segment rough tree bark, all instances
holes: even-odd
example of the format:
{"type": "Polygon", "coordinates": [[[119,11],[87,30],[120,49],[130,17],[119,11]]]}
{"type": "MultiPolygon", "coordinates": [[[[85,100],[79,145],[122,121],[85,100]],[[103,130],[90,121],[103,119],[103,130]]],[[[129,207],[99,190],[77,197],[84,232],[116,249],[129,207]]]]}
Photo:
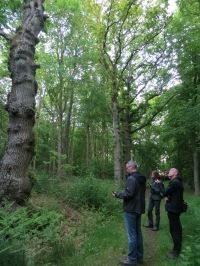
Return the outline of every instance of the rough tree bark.
{"type": "Polygon", "coordinates": [[[10,72],[10,76],[12,80],[12,85],[10,93],[8,94],[6,108],[9,115],[8,138],[8,143],[3,157],[0,163],[0,201],[5,200],[14,201],[18,204],[23,204],[30,194],[32,186],[28,173],[28,167],[34,155],[34,139],[33,128],[35,121],[35,98],[37,91],[37,83],[35,79],[36,70],[39,66],[34,62],[35,52],[35,47],[38,42],[38,35],[42,29],[45,21],[47,17],[44,13],[43,4],[44,0],[24,0],[22,25],[17,29],[14,36],[10,41],[10,55],[8,67],[10,72]]]}

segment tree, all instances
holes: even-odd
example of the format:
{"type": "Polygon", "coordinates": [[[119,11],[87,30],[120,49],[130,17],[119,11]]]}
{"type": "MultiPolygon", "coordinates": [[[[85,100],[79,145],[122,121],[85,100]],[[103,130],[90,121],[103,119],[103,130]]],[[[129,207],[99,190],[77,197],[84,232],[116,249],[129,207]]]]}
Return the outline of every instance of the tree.
{"type": "Polygon", "coordinates": [[[104,69],[104,73],[107,79],[107,86],[110,92],[112,116],[113,128],[114,156],[114,175],[117,183],[121,183],[122,171],[122,165],[123,159],[122,144],[129,147],[127,151],[130,159],[131,130],[133,119],[129,119],[133,113],[131,109],[137,96],[144,97],[144,90],[150,90],[150,86],[157,86],[152,81],[149,87],[148,82],[158,75],[157,67],[160,57],[153,47],[155,39],[165,28],[168,17],[164,6],[151,4],[146,6],[147,2],[143,4],[139,1],[114,1],[110,0],[107,4],[103,12],[101,26],[99,32],[99,39],[100,61],[104,69]],[[125,109],[123,105],[128,105],[127,102],[119,98],[125,88],[130,92],[129,94],[134,100],[129,102],[129,107],[125,109]],[[125,133],[125,138],[126,142],[124,144],[120,128],[126,126],[125,133]],[[122,126],[120,119],[127,123],[122,126]],[[127,116],[121,118],[123,114],[127,116]],[[125,112],[121,112],[124,108],[125,112]]]}
{"type": "Polygon", "coordinates": [[[12,87],[7,99],[6,109],[9,115],[8,138],[8,142],[5,153],[0,163],[0,200],[6,199],[12,201],[14,201],[19,204],[23,204],[26,199],[30,194],[31,190],[31,181],[27,173],[28,167],[33,157],[35,144],[33,131],[32,131],[35,121],[35,98],[37,91],[37,83],[35,79],[36,69],[40,66],[35,63],[35,47],[39,41],[38,36],[44,25],[44,23],[47,17],[44,13],[43,0],[24,0],[22,24],[17,28],[13,37],[1,31],[1,35],[8,40],[10,48],[10,55],[8,64],[8,68],[10,72],[10,77],[12,81],[12,87]]]}
{"type": "Polygon", "coordinates": [[[183,0],[179,2],[179,9],[169,30],[168,34],[168,38],[175,56],[177,67],[181,82],[181,86],[177,90],[177,95],[169,109],[169,114],[168,118],[171,129],[172,136],[176,139],[177,161],[183,161],[182,166],[186,176],[193,176],[194,189],[196,195],[200,195],[199,164],[199,152],[200,142],[199,133],[200,129],[199,118],[199,109],[200,103],[199,99],[200,81],[200,56],[199,52],[200,48],[199,39],[200,37],[199,22],[200,1],[196,0],[187,1],[183,0]],[[183,147],[187,147],[184,151],[183,147]]]}

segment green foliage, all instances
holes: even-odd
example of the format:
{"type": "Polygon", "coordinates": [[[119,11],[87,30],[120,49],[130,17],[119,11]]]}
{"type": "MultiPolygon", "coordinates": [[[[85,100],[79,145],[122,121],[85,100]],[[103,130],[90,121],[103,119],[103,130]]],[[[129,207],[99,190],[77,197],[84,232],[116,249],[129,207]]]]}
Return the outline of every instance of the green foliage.
{"type": "MultiPolygon", "coordinates": [[[[81,214],[79,218],[79,226],[77,229],[76,234],[77,238],[82,240],[79,247],[75,249],[73,253],[68,257],[65,265],[70,266],[76,265],[78,266],[82,265],[86,266],[95,265],[106,265],[113,266],[126,256],[127,250],[127,240],[123,222],[123,214],[116,210],[116,208],[112,210],[112,214],[104,215],[101,211],[85,210],[81,209],[81,214]]],[[[186,194],[185,197],[190,206],[188,212],[181,215],[181,218],[183,226],[183,251],[179,259],[174,261],[167,259],[167,255],[172,246],[172,242],[169,231],[169,224],[166,212],[164,206],[164,200],[161,204],[161,222],[160,231],[157,233],[151,231],[143,228],[145,260],[145,264],[151,266],[166,266],[170,264],[172,266],[194,266],[199,265],[198,259],[199,255],[199,231],[198,227],[200,216],[198,205],[199,198],[186,194]]],[[[105,189],[110,189],[110,182],[104,182],[105,189]]],[[[147,223],[147,216],[143,214],[142,219],[143,219],[142,223],[147,223]]],[[[118,206],[118,210],[121,210],[121,202],[118,206]]]]}
{"type": "Polygon", "coordinates": [[[185,219],[188,225],[190,224],[190,227],[188,228],[186,237],[187,239],[187,243],[185,246],[181,255],[181,256],[183,260],[182,266],[193,266],[200,265],[200,260],[199,256],[200,250],[200,230],[199,226],[196,225],[200,223],[199,199],[193,197],[192,201],[190,202],[189,209],[187,215],[185,219]],[[192,217],[196,217],[193,220],[192,217]]]}
{"type": "MultiPolygon", "coordinates": [[[[199,51],[200,47],[199,42],[200,35],[199,26],[199,14],[200,8],[198,0],[194,0],[188,1],[182,0],[178,2],[179,8],[168,28],[166,36],[167,36],[171,52],[173,49],[174,61],[176,66],[176,70],[179,75],[180,81],[180,85],[174,87],[170,90],[175,96],[167,107],[167,115],[165,121],[162,135],[170,145],[166,147],[171,165],[176,165],[182,172],[186,176],[193,176],[194,168],[198,168],[193,159],[194,153],[198,153],[199,157],[199,130],[200,132],[199,121],[200,118],[199,113],[200,103],[198,95],[199,95],[200,82],[199,75],[200,71],[199,51]]],[[[190,185],[193,181],[189,180],[190,185]]]]}
{"type": "Polygon", "coordinates": [[[6,204],[5,207],[1,207],[0,212],[0,248],[1,252],[0,261],[0,265],[11,265],[9,266],[18,265],[37,265],[33,263],[37,257],[43,256],[47,253],[50,254],[53,243],[59,242],[60,238],[59,234],[61,230],[62,220],[62,215],[54,211],[50,211],[44,208],[32,209],[27,207],[19,208],[15,211],[11,211],[11,205],[6,204]]]}
{"type": "Polygon", "coordinates": [[[0,24],[3,25],[10,21],[11,20],[13,20],[17,12],[19,12],[19,11],[21,7],[21,1],[19,0],[14,0],[16,1],[10,0],[3,0],[5,1],[0,1],[0,24]]]}
{"type": "Polygon", "coordinates": [[[140,166],[140,170],[145,176],[149,177],[152,170],[155,169],[160,169],[159,166],[160,159],[160,155],[162,152],[161,148],[160,150],[159,140],[157,137],[156,127],[152,126],[150,130],[146,128],[135,134],[135,149],[134,153],[136,161],[139,162],[140,166]]]}
{"type": "Polygon", "coordinates": [[[199,131],[199,113],[197,113],[197,109],[199,109],[199,103],[192,104],[190,100],[194,97],[191,94],[191,89],[180,85],[175,87],[169,92],[166,94],[176,95],[172,99],[167,107],[167,112],[162,128],[160,132],[160,138],[163,148],[167,155],[167,160],[169,167],[176,166],[180,170],[182,175],[188,179],[188,183],[190,184],[194,183],[191,177],[193,176],[193,153],[195,148],[198,147],[198,134],[195,133],[199,131]],[[168,143],[168,145],[165,144],[168,143]]]}
{"type": "Polygon", "coordinates": [[[91,176],[95,176],[96,178],[105,179],[103,178],[109,179],[113,179],[113,161],[104,160],[96,158],[94,158],[94,159],[90,161],[90,165],[87,167],[87,171],[91,176]]]}
{"type": "MultiPolygon", "coordinates": [[[[113,266],[126,256],[127,248],[127,240],[126,233],[124,229],[123,216],[121,208],[121,202],[111,196],[111,191],[115,185],[109,180],[99,180],[89,177],[74,179],[72,185],[66,189],[70,191],[72,199],[76,193],[78,205],[86,196],[82,206],[78,206],[79,212],[74,211],[72,217],[66,220],[67,234],[60,235],[59,224],[62,225],[62,216],[56,212],[49,211],[45,208],[41,208],[37,210],[33,210],[26,208],[19,209],[15,214],[9,212],[9,208],[0,210],[1,223],[0,226],[5,228],[5,230],[0,230],[1,243],[0,265],[5,266],[33,266],[37,265],[42,266],[46,265],[51,266],[75,266],[106,265],[113,266]],[[89,197],[91,202],[94,197],[94,192],[98,200],[106,199],[102,203],[102,207],[95,209],[94,205],[88,208],[87,200],[89,197]],[[55,234],[55,239],[52,232],[44,233],[48,223],[52,223],[53,228],[59,228],[54,230],[55,234]],[[12,232],[12,236],[5,237],[6,232],[12,232]],[[37,232],[41,227],[41,232],[37,232]]],[[[172,245],[170,235],[167,215],[164,209],[164,202],[161,203],[161,224],[160,231],[156,233],[143,228],[144,240],[145,264],[152,266],[168,265],[175,266],[195,266],[199,264],[199,230],[198,225],[200,221],[199,198],[186,193],[185,199],[189,204],[189,208],[188,212],[181,215],[183,227],[183,251],[180,258],[176,261],[169,261],[166,256],[172,245]]],[[[144,214],[142,223],[146,223],[144,214]]],[[[58,203],[58,198],[53,199],[58,203]]]]}
{"type": "Polygon", "coordinates": [[[46,258],[44,259],[40,257],[38,259],[35,264],[36,265],[42,265],[40,266],[46,265],[50,266],[50,265],[54,266],[54,265],[58,266],[57,265],[61,266],[62,265],[68,265],[68,260],[72,257],[76,255],[75,250],[75,245],[73,240],[69,238],[70,239],[66,238],[67,239],[63,239],[63,241],[55,242],[52,245],[52,252],[46,254],[46,258]]]}
{"type": "Polygon", "coordinates": [[[76,178],[72,185],[68,188],[66,196],[66,201],[76,208],[79,209],[85,207],[90,209],[101,210],[103,209],[106,213],[109,213],[113,211],[116,207],[115,201],[112,201],[111,194],[111,192],[103,181],[96,179],[92,177],[83,177],[81,178],[76,178]]]}
{"type": "Polygon", "coordinates": [[[67,265],[81,265],[79,261],[84,261],[84,266],[95,265],[107,265],[112,266],[117,265],[120,258],[120,254],[124,254],[124,258],[125,256],[126,238],[126,233],[125,233],[123,221],[120,213],[113,212],[113,215],[103,221],[99,221],[96,216],[101,214],[99,213],[88,213],[88,218],[94,217],[94,220],[92,224],[87,232],[86,241],[82,245],[80,252],[75,254],[76,256],[71,257],[71,259],[67,265]]]}
{"type": "MultiPolygon", "coordinates": [[[[112,214],[106,215],[100,211],[82,209],[78,220],[78,224],[73,235],[73,238],[76,243],[78,242],[78,247],[76,246],[75,250],[66,258],[66,262],[65,266],[72,266],[76,265],[79,266],[83,265],[87,266],[92,265],[107,265],[112,266],[117,265],[117,258],[119,258],[119,255],[126,245],[126,235],[124,231],[124,226],[122,220],[121,213],[113,209],[112,214]]],[[[113,201],[117,201],[114,198],[113,201]]]]}
{"type": "Polygon", "coordinates": [[[183,234],[182,251],[179,259],[175,260],[170,260],[166,259],[166,256],[173,246],[171,237],[169,231],[169,224],[168,220],[167,215],[163,207],[161,207],[161,224],[160,233],[156,237],[156,250],[154,258],[154,262],[153,265],[158,266],[162,265],[165,266],[171,265],[172,266],[194,266],[199,265],[199,253],[200,249],[199,244],[200,239],[199,237],[200,233],[198,223],[199,225],[200,220],[199,201],[199,197],[196,197],[188,193],[185,193],[185,200],[189,203],[189,208],[187,212],[181,215],[181,219],[183,230],[183,234]]]}
{"type": "Polygon", "coordinates": [[[54,195],[56,197],[60,198],[64,197],[65,193],[64,195],[67,185],[66,183],[66,187],[61,184],[61,180],[57,177],[52,175],[48,175],[44,170],[43,172],[37,173],[35,174],[34,183],[34,192],[35,192],[39,194],[41,193],[50,195],[54,195]]]}

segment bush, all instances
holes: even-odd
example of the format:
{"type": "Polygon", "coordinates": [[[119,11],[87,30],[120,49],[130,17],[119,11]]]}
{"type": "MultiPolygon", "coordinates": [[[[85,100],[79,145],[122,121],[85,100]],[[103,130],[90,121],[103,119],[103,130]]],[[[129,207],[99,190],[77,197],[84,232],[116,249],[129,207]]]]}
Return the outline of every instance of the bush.
{"type": "Polygon", "coordinates": [[[101,159],[96,158],[90,161],[90,164],[87,168],[87,172],[92,176],[94,176],[100,179],[112,179],[113,177],[113,163],[114,162],[105,160],[105,161],[101,159]]]}
{"type": "Polygon", "coordinates": [[[68,189],[66,196],[66,201],[70,204],[75,208],[79,209],[83,207],[86,207],[90,209],[100,210],[104,210],[106,212],[113,212],[117,205],[116,201],[112,198],[111,193],[109,190],[108,182],[103,181],[92,177],[87,177],[83,178],[77,178],[74,182],[68,189]]]}
{"type": "Polygon", "coordinates": [[[185,228],[186,234],[185,238],[186,238],[187,242],[186,246],[185,244],[181,256],[183,259],[182,265],[185,266],[200,265],[200,260],[199,256],[200,250],[200,230],[198,226],[195,226],[200,223],[200,216],[199,201],[198,197],[192,197],[194,198],[190,198],[190,201],[189,208],[186,215],[182,218],[186,220],[185,222],[188,226],[188,228],[185,228]],[[193,230],[190,229],[193,228],[193,230]]]}
{"type": "Polygon", "coordinates": [[[60,178],[56,176],[50,175],[44,172],[39,172],[41,173],[35,173],[35,178],[34,183],[33,192],[36,192],[38,194],[43,194],[52,195],[56,197],[57,198],[63,198],[64,193],[65,193],[63,185],[60,178]]]}
{"type": "Polygon", "coordinates": [[[0,209],[0,248],[1,252],[0,259],[0,265],[7,265],[11,266],[18,265],[34,265],[34,259],[42,254],[47,253],[51,250],[51,246],[60,239],[59,234],[61,227],[62,215],[52,211],[42,208],[35,210],[26,207],[20,208],[15,211],[10,211],[12,206],[7,204],[5,207],[0,209]]]}

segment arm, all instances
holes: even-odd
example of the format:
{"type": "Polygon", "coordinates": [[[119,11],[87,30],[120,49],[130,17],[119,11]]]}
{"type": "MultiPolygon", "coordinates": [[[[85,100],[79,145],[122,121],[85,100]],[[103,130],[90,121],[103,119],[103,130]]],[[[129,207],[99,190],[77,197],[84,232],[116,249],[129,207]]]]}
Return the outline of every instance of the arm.
{"type": "Polygon", "coordinates": [[[133,198],[135,194],[135,191],[137,186],[136,179],[134,177],[130,176],[130,178],[129,176],[126,183],[125,190],[122,192],[115,192],[114,194],[116,198],[122,199],[126,199],[133,198]]]}
{"type": "Polygon", "coordinates": [[[166,190],[164,194],[165,197],[167,197],[171,195],[172,193],[178,189],[179,189],[180,185],[178,181],[173,181],[175,182],[172,182],[166,190]]]}

